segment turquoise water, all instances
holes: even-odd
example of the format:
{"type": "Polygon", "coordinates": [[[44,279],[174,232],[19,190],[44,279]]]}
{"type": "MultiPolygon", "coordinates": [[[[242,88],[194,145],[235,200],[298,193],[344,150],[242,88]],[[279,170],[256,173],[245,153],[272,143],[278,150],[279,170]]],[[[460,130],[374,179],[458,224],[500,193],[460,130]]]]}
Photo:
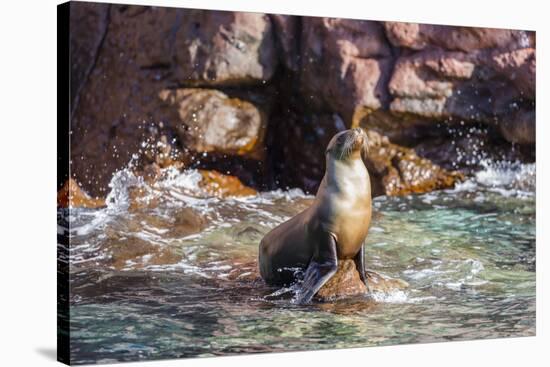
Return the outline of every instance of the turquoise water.
{"type": "Polygon", "coordinates": [[[203,198],[197,191],[198,175],[194,172],[165,172],[167,178],[150,187],[124,171],[114,177],[108,208],[97,210],[77,209],[63,222],[64,212],[59,211],[60,231],[67,231],[71,239],[70,303],[71,361],[77,364],[137,360],[372,346],[535,335],[535,166],[531,165],[489,166],[455,189],[405,197],[379,197],[374,200],[375,213],[366,245],[367,268],[389,276],[405,280],[411,285],[407,290],[381,293],[301,306],[284,299],[265,297],[278,289],[264,285],[256,270],[257,247],[262,236],[270,229],[306,207],[312,199],[297,190],[263,193],[257,196],[237,199],[203,198]],[[129,207],[128,189],[139,185],[146,193],[139,208],[129,207]],[[192,234],[186,219],[194,213],[202,218],[202,231],[192,234]]]}

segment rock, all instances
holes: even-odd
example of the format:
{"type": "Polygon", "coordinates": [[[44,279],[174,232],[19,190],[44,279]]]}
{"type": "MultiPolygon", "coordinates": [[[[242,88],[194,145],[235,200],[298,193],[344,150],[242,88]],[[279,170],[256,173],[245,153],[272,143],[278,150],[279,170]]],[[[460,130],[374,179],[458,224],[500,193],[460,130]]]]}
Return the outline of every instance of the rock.
{"type": "Polygon", "coordinates": [[[534,100],[536,95],[536,52],[535,48],[524,48],[511,51],[506,51],[502,52],[497,50],[491,53],[489,61],[490,65],[500,77],[509,79],[519,94],[524,98],[534,100]]]}
{"type": "MultiPolygon", "coordinates": [[[[126,166],[133,155],[139,151],[142,143],[148,139],[150,128],[161,129],[160,123],[164,120],[158,109],[162,104],[157,94],[170,83],[166,76],[166,69],[145,67],[152,54],[161,54],[162,43],[154,41],[164,37],[173,14],[166,8],[152,8],[133,6],[110,5],[108,28],[93,68],[90,72],[88,78],[79,95],[79,103],[73,114],[71,125],[71,169],[86,190],[95,195],[108,193],[108,184],[114,172],[126,166]]],[[[72,4],[78,6],[83,3],[72,4]]]]}
{"type": "Polygon", "coordinates": [[[206,219],[200,214],[196,211],[188,207],[184,207],[178,211],[174,217],[174,223],[170,227],[170,236],[175,237],[184,237],[192,234],[201,232],[206,226],[206,219]]]}
{"type": "Polygon", "coordinates": [[[261,160],[264,155],[263,142],[268,120],[263,113],[251,103],[237,98],[230,98],[225,94],[219,91],[206,89],[185,88],[174,90],[162,90],[158,96],[171,108],[168,117],[180,140],[185,148],[191,151],[201,153],[211,153],[241,156],[261,160]]]}
{"type": "Polygon", "coordinates": [[[175,252],[174,249],[168,246],[163,246],[132,236],[124,236],[117,233],[107,233],[108,238],[103,242],[102,247],[104,251],[108,252],[110,256],[105,259],[106,265],[112,267],[117,270],[121,270],[127,267],[134,269],[140,269],[150,265],[158,265],[175,264],[181,261],[182,255],[175,252]]]}
{"type": "Polygon", "coordinates": [[[390,45],[386,40],[383,27],[377,22],[357,20],[307,17],[302,19],[302,49],[301,54],[302,68],[300,89],[305,103],[320,112],[333,112],[341,115],[347,127],[354,126],[354,115],[384,107],[389,101],[386,85],[390,77],[393,63],[390,45]]]}
{"type": "Polygon", "coordinates": [[[389,108],[394,115],[403,118],[394,125],[394,129],[417,124],[425,124],[436,121],[461,122],[481,122],[491,125],[506,124],[505,129],[511,133],[504,135],[509,141],[530,144],[535,142],[535,128],[534,119],[526,118],[534,112],[535,56],[533,49],[521,49],[508,52],[499,50],[477,51],[468,53],[433,50],[421,51],[409,56],[402,56],[397,61],[388,87],[393,99],[389,108]],[[505,122],[514,114],[519,112],[524,118],[514,119],[522,126],[516,130],[509,128],[512,124],[505,122]],[[521,135],[513,137],[515,130],[521,135]]]}
{"type": "MultiPolygon", "coordinates": [[[[166,202],[171,200],[170,195],[166,195],[162,180],[170,176],[173,170],[165,171],[160,169],[155,163],[146,166],[144,170],[137,174],[143,176],[143,181],[139,184],[128,187],[128,200],[129,204],[128,208],[129,212],[134,213],[146,212],[151,209],[154,209],[166,204],[166,202]]],[[[257,191],[245,185],[236,176],[225,175],[213,170],[197,170],[197,187],[183,189],[182,194],[198,198],[217,197],[221,198],[232,197],[239,197],[256,195],[257,191]]],[[[196,212],[197,219],[189,223],[182,221],[185,216],[192,219],[191,209],[183,208],[182,212],[184,216],[180,218],[178,213],[174,227],[177,231],[181,232],[177,227],[201,227],[199,224],[205,220],[196,212]]]]}
{"type": "Polygon", "coordinates": [[[270,153],[278,158],[274,163],[277,173],[275,179],[279,187],[300,187],[306,192],[314,195],[324,174],[325,166],[325,149],[333,135],[346,128],[343,121],[338,114],[302,114],[291,111],[279,121],[275,121],[276,126],[282,126],[277,132],[277,136],[273,137],[275,146],[272,150],[276,149],[281,151],[270,153]]]}
{"type": "MultiPolygon", "coordinates": [[[[131,162],[151,181],[157,179],[159,169],[174,165],[230,172],[256,188],[302,187],[313,194],[323,174],[325,138],[344,128],[361,126],[389,137],[392,142],[404,131],[414,128],[432,130],[436,124],[484,124],[492,129],[486,130],[532,151],[536,140],[535,104],[536,48],[534,32],[495,29],[277,15],[139,6],[74,3],[71,7],[71,172],[84,190],[93,196],[106,196],[113,173],[131,162]]],[[[400,159],[427,168],[408,153],[394,156],[391,170],[387,159],[381,157],[372,167],[387,167],[375,178],[379,193],[387,192],[386,187],[421,186],[402,183],[426,171],[400,177],[401,170],[410,171],[400,159]]],[[[393,189],[389,192],[408,192],[412,190],[393,189]]]]}
{"type": "Polygon", "coordinates": [[[142,163],[145,167],[147,164],[154,165],[154,171],[160,169],[176,165],[180,162],[176,160],[178,152],[174,150],[171,144],[169,143],[166,135],[161,135],[158,139],[154,140],[154,139],[149,140],[143,148],[141,157],[142,163]]]}
{"type": "Polygon", "coordinates": [[[459,51],[468,52],[481,49],[494,48],[503,48],[508,49],[528,47],[534,43],[534,32],[515,30],[474,27],[467,27],[423,24],[400,22],[384,22],[385,31],[388,38],[393,45],[399,47],[405,47],[415,50],[419,50],[436,47],[451,51],[459,51]]]}
{"type": "MultiPolygon", "coordinates": [[[[368,140],[368,154],[363,158],[370,175],[373,196],[388,195],[403,195],[411,193],[423,193],[439,189],[453,187],[456,182],[464,179],[460,173],[443,169],[429,160],[419,157],[412,149],[390,143],[388,138],[372,130],[367,130],[368,140]]],[[[297,138],[301,145],[284,144],[282,150],[283,160],[293,164],[284,167],[280,180],[286,179],[283,184],[290,186],[297,186],[303,188],[306,192],[314,194],[323,177],[325,169],[325,149],[332,136],[345,128],[343,121],[337,114],[308,115],[301,122],[298,116],[289,116],[289,127],[277,141],[291,141],[297,138]]]]}
{"type": "Polygon", "coordinates": [[[269,16],[265,14],[244,12],[233,12],[206,10],[181,9],[181,14],[174,39],[172,49],[177,66],[175,70],[176,77],[180,83],[191,85],[235,85],[264,83],[272,77],[277,65],[277,57],[274,41],[275,37],[269,16]]]}
{"type": "Polygon", "coordinates": [[[63,186],[58,192],[57,197],[57,204],[58,208],[92,208],[92,209],[104,207],[106,206],[104,199],[100,198],[92,198],[85,192],[80,188],[78,184],[74,179],[70,178],[63,186]]]}
{"type": "Polygon", "coordinates": [[[395,278],[391,278],[370,270],[366,270],[367,288],[369,293],[375,292],[388,293],[394,291],[402,290],[408,288],[409,284],[405,281],[400,279],[395,278]]]}
{"type": "Polygon", "coordinates": [[[299,17],[294,16],[270,14],[269,16],[272,22],[275,33],[280,61],[286,68],[294,72],[298,72],[298,61],[299,47],[298,43],[299,37],[298,33],[299,17]]]}
{"type": "Polygon", "coordinates": [[[373,271],[366,271],[367,282],[367,286],[362,282],[353,260],[339,260],[337,271],[318,292],[315,297],[319,301],[329,301],[339,298],[348,297],[356,295],[362,295],[374,292],[388,293],[393,291],[405,289],[409,286],[407,282],[399,279],[395,279],[387,277],[373,271]]]}
{"type": "Polygon", "coordinates": [[[107,30],[108,20],[109,4],[93,3],[83,3],[75,2],[70,4],[70,30],[69,34],[70,50],[70,96],[71,110],[74,111],[75,107],[78,103],[78,96],[81,89],[94,65],[96,59],[100,49],[101,44],[107,30]]]}
{"type": "Polygon", "coordinates": [[[504,138],[510,142],[527,145],[536,143],[536,113],[534,109],[530,110],[522,109],[503,117],[499,122],[498,126],[504,138]]]}
{"type": "Polygon", "coordinates": [[[509,143],[499,133],[496,128],[479,123],[452,126],[444,123],[432,126],[428,129],[424,126],[417,126],[401,129],[399,135],[393,135],[389,138],[394,143],[414,149],[415,153],[420,157],[428,159],[437,165],[449,171],[458,170],[467,176],[485,168],[486,161],[534,162],[535,158],[533,148],[527,145],[519,145],[512,148],[509,143]]]}
{"type": "Polygon", "coordinates": [[[222,174],[216,171],[210,170],[198,170],[202,176],[202,179],[199,183],[199,187],[204,190],[207,195],[221,197],[231,197],[252,196],[257,194],[257,191],[245,185],[236,177],[222,174]]]}
{"type": "Polygon", "coordinates": [[[405,195],[413,193],[423,193],[453,187],[455,183],[464,179],[463,175],[456,171],[448,171],[426,159],[420,157],[411,149],[390,143],[388,139],[373,131],[367,131],[369,142],[368,154],[365,163],[370,173],[373,196],[384,195],[405,195]]]}
{"type": "Polygon", "coordinates": [[[316,298],[323,300],[327,300],[361,294],[366,294],[368,290],[364,283],[361,280],[353,260],[341,260],[338,264],[338,270],[317,293],[316,298]]]}
{"type": "MultiPolygon", "coordinates": [[[[158,195],[151,195],[151,191],[148,186],[142,185],[137,186],[132,186],[128,188],[128,198],[129,202],[128,211],[131,213],[137,213],[149,209],[153,209],[158,207],[161,201],[158,195]]],[[[157,177],[146,180],[150,183],[155,182],[153,181],[159,177],[157,177]]]]}
{"type": "MultiPolygon", "coordinates": [[[[72,48],[89,50],[90,55],[80,57],[88,61],[94,55],[92,64],[82,62],[91,69],[86,74],[77,70],[75,76],[79,81],[80,75],[87,75],[86,82],[80,82],[79,104],[74,111],[71,122],[71,169],[86,190],[95,195],[106,195],[113,172],[126,166],[133,155],[139,152],[142,142],[150,138],[151,130],[158,130],[169,138],[169,143],[177,149],[178,141],[172,142],[175,132],[167,130],[163,122],[168,120],[167,111],[158,96],[160,92],[176,85],[261,85],[271,78],[277,65],[274,37],[270,17],[262,14],[193,10],[159,7],[109,5],[107,19],[94,15],[87,3],[71,4],[72,23],[77,23],[82,19],[96,19],[93,27],[84,26],[73,33],[72,48]],[[94,45],[102,38],[97,52],[90,45],[94,45]]],[[[244,112],[238,112],[240,101],[228,101],[236,104],[232,110],[225,101],[223,110],[242,120],[249,118],[252,124],[259,124],[256,109],[242,101],[244,112]]],[[[261,141],[253,142],[247,139],[232,142],[238,145],[243,142],[239,152],[259,157],[262,151],[247,152],[260,146],[261,141]]],[[[228,150],[232,151],[236,147],[229,145],[228,150]]],[[[258,126],[250,126],[253,133],[258,126]]]]}
{"type": "Polygon", "coordinates": [[[143,176],[146,182],[150,183],[154,182],[160,178],[161,174],[161,167],[155,162],[145,166],[142,172],[142,176],[143,176]]]}

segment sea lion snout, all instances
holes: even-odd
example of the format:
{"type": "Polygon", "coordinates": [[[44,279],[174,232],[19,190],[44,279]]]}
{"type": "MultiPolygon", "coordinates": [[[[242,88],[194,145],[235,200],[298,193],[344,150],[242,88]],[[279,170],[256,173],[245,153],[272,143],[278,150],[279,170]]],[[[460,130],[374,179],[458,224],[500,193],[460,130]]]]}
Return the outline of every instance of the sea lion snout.
{"type": "Polygon", "coordinates": [[[362,128],[358,127],[351,130],[351,131],[354,137],[354,149],[360,149],[364,147],[367,143],[367,138],[366,134],[362,128]]]}

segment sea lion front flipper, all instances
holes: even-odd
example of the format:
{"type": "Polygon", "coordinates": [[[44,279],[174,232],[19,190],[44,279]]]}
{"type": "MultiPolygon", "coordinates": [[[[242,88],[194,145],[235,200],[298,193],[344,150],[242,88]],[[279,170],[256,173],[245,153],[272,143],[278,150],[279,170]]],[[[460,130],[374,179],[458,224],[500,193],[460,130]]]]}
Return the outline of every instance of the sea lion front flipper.
{"type": "Polygon", "coordinates": [[[360,276],[361,281],[367,286],[367,282],[365,270],[364,255],[364,244],[362,244],[359,252],[355,255],[354,260],[355,264],[360,276]]]}
{"type": "Polygon", "coordinates": [[[304,279],[300,289],[297,293],[295,302],[301,304],[308,303],[319,290],[337,271],[337,253],[336,242],[333,236],[329,233],[327,233],[326,238],[318,247],[309,264],[304,275],[304,279]]]}

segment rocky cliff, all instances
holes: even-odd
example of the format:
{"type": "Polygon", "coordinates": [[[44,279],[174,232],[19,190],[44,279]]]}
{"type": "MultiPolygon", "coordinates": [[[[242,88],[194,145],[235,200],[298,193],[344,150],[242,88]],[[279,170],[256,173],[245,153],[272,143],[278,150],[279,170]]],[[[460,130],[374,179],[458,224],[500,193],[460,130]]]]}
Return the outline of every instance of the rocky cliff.
{"type": "Polygon", "coordinates": [[[375,195],[429,191],[450,186],[479,161],[480,155],[506,159],[534,160],[535,135],[535,32],[525,31],[341,19],[87,3],[71,3],[71,176],[90,194],[104,196],[113,172],[126,166],[133,156],[135,169],[147,172],[169,165],[217,170],[235,176],[256,189],[299,187],[314,193],[324,171],[324,148],[335,131],[361,125],[369,132],[369,153],[365,160],[371,173],[375,195]]]}

